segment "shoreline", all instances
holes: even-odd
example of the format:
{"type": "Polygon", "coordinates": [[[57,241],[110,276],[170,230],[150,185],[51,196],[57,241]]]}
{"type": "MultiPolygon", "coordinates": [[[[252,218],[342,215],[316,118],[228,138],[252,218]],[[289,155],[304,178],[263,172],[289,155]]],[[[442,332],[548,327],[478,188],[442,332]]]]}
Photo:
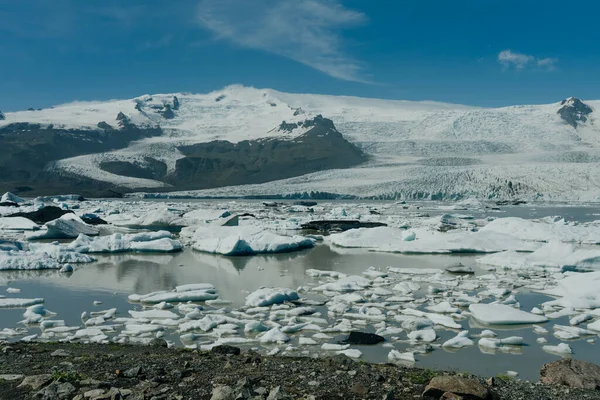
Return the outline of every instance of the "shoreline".
{"type": "MultiPolygon", "coordinates": [[[[600,391],[516,380],[508,377],[476,377],[469,374],[401,366],[394,364],[371,364],[340,356],[328,358],[302,358],[263,356],[250,350],[242,351],[238,348],[227,346],[216,347],[211,352],[161,347],[167,343],[157,340],[154,346],[53,343],[5,343],[0,346],[0,399],[112,399],[245,399],[399,399],[440,398],[440,393],[429,390],[434,397],[423,395],[432,378],[441,377],[452,382],[463,379],[486,393],[488,399],[600,399],[600,391]],[[32,386],[24,387],[28,381],[34,382],[32,386]]],[[[451,398],[480,398],[464,396],[451,398]]]]}

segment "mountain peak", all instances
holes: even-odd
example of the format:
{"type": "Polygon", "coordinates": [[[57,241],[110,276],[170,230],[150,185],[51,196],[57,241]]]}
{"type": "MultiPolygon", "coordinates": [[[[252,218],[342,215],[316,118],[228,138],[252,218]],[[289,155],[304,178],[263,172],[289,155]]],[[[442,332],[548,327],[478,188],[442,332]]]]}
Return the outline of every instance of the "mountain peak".
{"type": "Polygon", "coordinates": [[[577,128],[579,123],[585,123],[587,120],[587,116],[593,112],[593,109],[579,99],[575,97],[570,97],[563,100],[559,103],[563,106],[557,112],[563,120],[575,128],[577,128]]]}

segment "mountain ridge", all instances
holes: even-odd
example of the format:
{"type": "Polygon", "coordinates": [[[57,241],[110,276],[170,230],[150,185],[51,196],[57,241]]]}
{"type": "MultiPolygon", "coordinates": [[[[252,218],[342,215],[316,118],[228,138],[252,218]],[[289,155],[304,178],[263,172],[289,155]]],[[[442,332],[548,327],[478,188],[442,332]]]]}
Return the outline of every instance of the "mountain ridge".
{"type": "MultiPolygon", "coordinates": [[[[473,195],[478,197],[559,196],[564,185],[529,182],[536,174],[553,174],[549,166],[555,162],[556,170],[576,178],[583,191],[597,191],[600,184],[593,172],[585,180],[584,166],[597,168],[600,159],[600,124],[594,111],[600,107],[600,101],[580,101],[577,97],[546,105],[518,105],[493,109],[433,102],[369,99],[349,96],[293,94],[233,85],[207,94],[170,93],[109,102],[76,102],[49,109],[4,114],[5,119],[0,121],[0,141],[4,132],[17,122],[81,132],[102,130],[114,134],[129,126],[143,130],[160,130],[158,135],[143,135],[118,148],[50,160],[39,176],[58,180],[61,177],[79,181],[78,187],[104,187],[121,192],[197,190],[246,194],[252,186],[252,195],[293,193],[299,178],[303,182],[302,192],[308,189],[364,198],[365,195],[390,196],[454,197],[473,195]],[[194,167],[184,159],[188,156],[181,150],[194,146],[206,147],[209,142],[258,143],[263,140],[298,143],[319,116],[332,123],[345,142],[344,150],[354,146],[364,155],[343,164],[337,161],[342,156],[329,147],[328,162],[306,170],[288,162],[284,168],[290,173],[272,176],[262,172],[263,179],[249,179],[253,175],[247,170],[265,165],[264,161],[270,158],[286,159],[280,155],[252,156],[259,164],[219,155],[221,161],[201,162],[194,167]],[[196,168],[198,165],[220,165],[224,161],[239,174],[235,179],[200,179],[202,173],[195,173],[195,180],[185,186],[171,177],[177,176],[178,164],[196,168]],[[478,187],[464,191],[459,187],[472,185],[473,176],[478,176],[478,187]],[[222,186],[247,185],[228,189],[213,189],[222,186]],[[265,179],[277,179],[278,183],[270,185],[265,179]],[[498,183],[504,170],[506,183],[498,183]],[[281,193],[271,192],[276,185],[281,193]]],[[[329,146],[313,144],[318,147],[304,147],[306,153],[322,150],[329,146]]],[[[226,146],[222,150],[235,151],[236,146],[226,146]]]]}

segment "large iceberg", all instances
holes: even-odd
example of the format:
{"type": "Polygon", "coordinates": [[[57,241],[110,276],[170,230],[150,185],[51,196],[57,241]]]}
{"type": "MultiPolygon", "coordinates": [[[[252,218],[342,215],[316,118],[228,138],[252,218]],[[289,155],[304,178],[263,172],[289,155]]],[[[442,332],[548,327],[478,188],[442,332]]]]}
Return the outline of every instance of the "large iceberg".
{"type": "Polygon", "coordinates": [[[572,223],[568,223],[563,219],[558,219],[546,218],[539,220],[530,220],[514,217],[495,219],[494,221],[481,228],[481,232],[496,232],[510,235],[525,240],[543,242],[557,241],[590,244],[600,244],[600,225],[591,223],[576,225],[572,223]]]}
{"type": "Polygon", "coordinates": [[[559,281],[557,287],[543,292],[561,298],[556,300],[550,301],[544,304],[550,306],[555,305],[565,307],[571,307],[577,309],[591,309],[600,308],[600,272],[592,272],[588,273],[577,273],[569,276],[559,281]]]}
{"type": "Polygon", "coordinates": [[[389,227],[379,227],[377,228],[364,228],[349,230],[345,232],[331,235],[329,239],[330,243],[336,246],[350,248],[365,248],[385,252],[410,253],[493,253],[507,250],[526,251],[535,251],[540,244],[530,243],[510,235],[491,231],[487,232],[475,232],[460,230],[452,230],[448,232],[441,232],[424,228],[413,229],[410,235],[405,235],[403,230],[389,227]]]}
{"type": "Polygon", "coordinates": [[[27,231],[31,231],[39,229],[38,225],[32,221],[26,218],[22,217],[4,217],[0,219],[0,230],[27,231]]]}
{"type": "Polygon", "coordinates": [[[47,239],[52,239],[75,238],[82,234],[89,236],[95,236],[99,234],[98,228],[87,224],[74,214],[68,213],[55,220],[48,222],[44,225],[45,229],[27,235],[28,240],[47,239]]]}
{"type": "Polygon", "coordinates": [[[494,303],[496,304],[470,304],[469,309],[474,318],[484,323],[491,325],[508,325],[531,324],[546,322],[549,319],[544,316],[530,313],[513,308],[507,305],[494,303]]]}
{"type": "Polygon", "coordinates": [[[276,253],[291,252],[314,247],[315,241],[312,239],[297,235],[293,236],[284,236],[276,234],[258,226],[244,226],[226,227],[222,226],[210,227],[201,226],[195,232],[192,239],[192,248],[197,251],[232,256],[276,253]]]}
{"type": "Polygon", "coordinates": [[[588,249],[578,249],[573,244],[554,241],[543,246],[539,249],[532,253],[528,254],[512,251],[486,255],[477,260],[479,263],[504,268],[516,269],[529,268],[556,268],[562,270],[567,270],[592,269],[600,267],[600,250],[588,249]]]}
{"type": "Polygon", "coordinates": [[[180,251],[182,247],[181,243],[177,240],[172,239],[172,233],[165,231],[159,231],[157,232],[147,232],[132,234],[128,234],[116,233],[111,235],[92,238],[82,234],[74,241],[68,245],[69,248],[81,253],[116,253],[132,251],[145,252],[171,252],[180,251]]]}

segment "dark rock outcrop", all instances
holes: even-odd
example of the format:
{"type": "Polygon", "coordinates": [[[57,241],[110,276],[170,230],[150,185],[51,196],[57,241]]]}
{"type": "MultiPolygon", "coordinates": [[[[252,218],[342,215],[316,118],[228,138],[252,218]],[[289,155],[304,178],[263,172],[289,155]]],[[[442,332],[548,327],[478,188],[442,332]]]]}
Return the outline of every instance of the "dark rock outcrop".
{"type": "Polygon", "coordinates": [[[571,98],[566,99],[561,102],[562,107],[557,112],[563,120],[572,126],[576,129],[579,123],[584,123],[588,120],[587,116],[593,112],[593,110],[579,99],[574,97],[569,97],[571,98]]]}
{"type": "Polygon", "coordinates": [[[160,113],[158,114],[162,115],[163,118],[168,119],[173,119],[175,116],[175,114],[170,104],[165,104],[164,108],[158,112],[160,113]]]}
{"type": "Polygon", "coordinates": [[[81,177],[64,175],[58,176],[45,169],[53,161],[71,157],[114,150],[126,147],[132,141],[163,134],[159,127],[147,127],[141,128],[131,123],[124,114],[119,113],[119,129],[115,129],[106,122],[99,122],[97,130],[81,129],[66,129],[30,123],[13,123],[0,128],[0,188],[0,192],[12,190],[16,187],[28,187],[32,193],[43,194],[70,191],[74,188],[91,193],[96,193],[110,189],[116,189],[109,184],[98,184],[81,177]]]}
{"type": "Polygon", "coordinates": [[[118,175],[146,179],[152,179],[159,180],[164,178],[167,172],[167,165],[163,162],[150,157],[145,157],[143,162],[115,161],[108,161],[100,163],[100,168],[105,171],[118,175]]]}
{"type": "Polygon", "coordinates": [[[5,120],[5,116],[0,110],[0,120],[5,120]]]}
{"type": "Polygon", "coordinates": [[[302,230],[308,230],[322,232],[341,232],[352,229],[366,228],[384,227],[388,225],[384,223],[372,222],[363,222],[356,220],[324,220],[320,221],[312,221],[301,225],[302,230]]]}
{"type": "Polygon", "coordinates": [[[320,117],[305,122],[303,126],[310,128],[307,132],[292,139],[285,140],[273,138],[239,142],[234,144],[226,141],[216,141],[178,147],[185,157],[177,160],[175,172],[167,178],[167,182],[181,190],[190,189],[202,189],[243,184],[262,183],[297,176],[328,169],[353,167],[367,160],[366,155],[354,145],[346,140],[335,127],[333,121],[320,117]]]}
{"type": "Polygon", "coordinates": [[[547,384],[558,385],[563,385],[575,388],[580,388],[600,390],[600,366],[590,363],[582,361],[570,359],[561,359],[561,360],[545,364],[540,371],[540,381],[547,384]]]}

